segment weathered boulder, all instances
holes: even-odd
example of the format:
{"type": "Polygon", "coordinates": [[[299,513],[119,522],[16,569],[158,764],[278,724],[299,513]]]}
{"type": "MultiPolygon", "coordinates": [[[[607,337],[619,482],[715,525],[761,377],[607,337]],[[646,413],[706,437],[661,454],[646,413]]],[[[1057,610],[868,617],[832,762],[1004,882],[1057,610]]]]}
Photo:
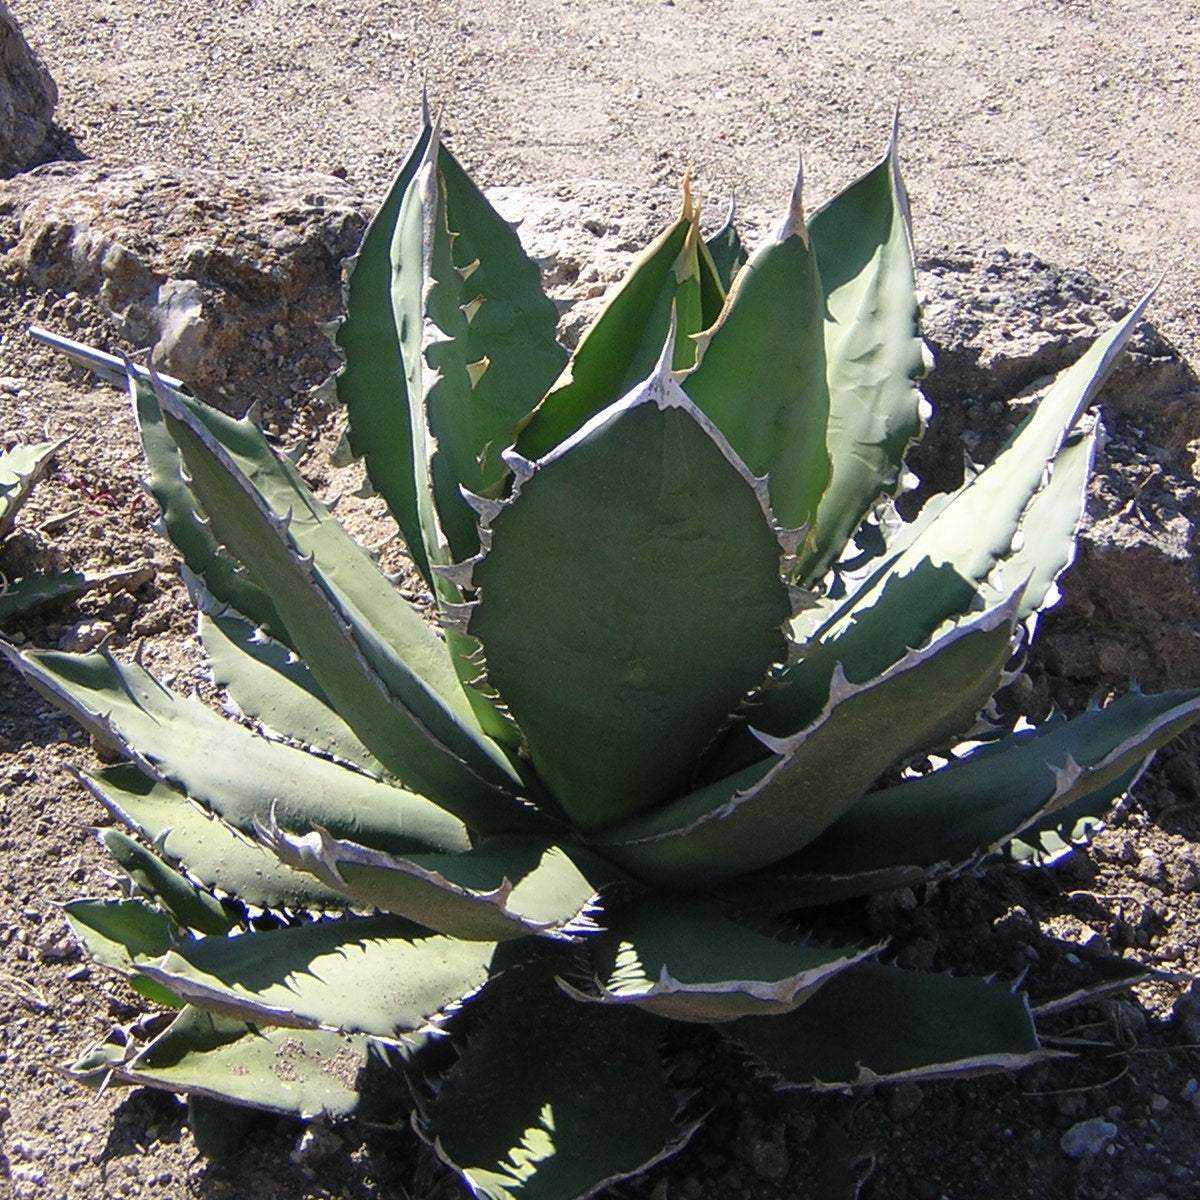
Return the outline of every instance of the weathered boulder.
{"type": "Polygon", "coordinates": [[[110,350],[145,351],[160,370],[184,378],[203,398],[234,411],[256,400],[291,400],[332,371],[338,360],[320,326],[338,316],[342,297],[342,261],[356,250],[366,219],[364,201],[336,177],[278,174],[234,182],[205,171],[179,171],[153,166],[111,170],[97,165],[53,164],[0,184],[0,286],[25,319],[110,350]]]}
{"type": "Polygon", "coordinates": [[[36,159],[49,134],[58,93],[50,73],[29,45],[5,0],[0,0],[0,176],[9,176],[23,169],[36,159]]]}
{"type": "MultiPolygon", "coordinates": [[[[1138,330],[1100,397],[1106,436],[1098,454],[1076,561],[1062,581],[1062,600],[1042,621],[1033,668],[1054,699],[1067,703],[1070,688],[1127,689],[1133,681],[1150,690],[1200,684],[1200,566],[1195,555],[1200,537],[1200,382],[1178,352],[1147,323],[1138,330]]],[[[1069,365],[1129,306],[1087,275],[1000,250],[984,254],[959,249],[925,257],[919,279],[927,296],[922,329],[938,363],[924,386],[936,412],[927,436],[913,457],[913,466],[930,490],[946,490],[962,480],[964,444],[973,460],[987,462],[1023,416],[1028,403],[1051,375],[1069,365]]]]}

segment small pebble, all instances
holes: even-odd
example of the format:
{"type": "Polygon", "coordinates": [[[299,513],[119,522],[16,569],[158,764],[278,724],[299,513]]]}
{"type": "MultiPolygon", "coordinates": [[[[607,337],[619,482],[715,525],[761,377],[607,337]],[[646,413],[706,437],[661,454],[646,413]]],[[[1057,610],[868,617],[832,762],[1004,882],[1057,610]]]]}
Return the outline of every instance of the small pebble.
{"type": "Polygon", "coordinates": [[[1074,1125],[1063,1134],[1060,1143],[1062,1150],[1070,1157],[1078,1160],[1095,1158],[1106,1150],[1116,1139],[1118,1132],[1118,1126],[1101,1118],[1092,1118],[1074,1125]]]}
{"type": "Polygon", "coordinates": [[[1139,860],[1136,869],[1136,875],[1143,883],[1158,884],[1165,882],[1166,874],[1161,858],[1156,854],[1152,852],[1143,855],[1139,860]]]}
{"type": "Polygon", "coordinates": [[[324,1160],[342,1148],[342,1141],[336,1133],[324,1127],[316,1125],[309,1125],[304,1130],[290,1154],[291,1162],[305,1165],[324,1160]]]}

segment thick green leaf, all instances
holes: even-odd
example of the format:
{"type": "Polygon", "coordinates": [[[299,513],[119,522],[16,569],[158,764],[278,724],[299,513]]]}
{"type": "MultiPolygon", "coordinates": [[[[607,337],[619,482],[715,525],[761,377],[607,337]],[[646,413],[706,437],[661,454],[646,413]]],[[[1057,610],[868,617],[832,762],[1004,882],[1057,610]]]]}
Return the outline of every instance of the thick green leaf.
{"type": "Polygon", "coordinates": [[[375,775],[388,773],[331,706],[307,666],[282,644],[271,639],[230,608],[214,612],[205,611],[200,618],[200,633],[215,685],[224,688],[239,711],[269,732],[353,764],[375,775]]]}
{"type": "Polygon", "coordinates": [[[823,700],[838,664],[852,683],[863,682],[879,674],[942,623],[968,611],[996,568],[1014,559],[1023,575],[1005,580],[1007,590],[1030,579],[1038,604],[1037,587],[1045,588],[1070,560],[1081,495],[1072,482],[1086,448],[1073,441],[1071,432],[1098,391],[1140,319],[1145,300],[1057,380],[992,463],[951,495],[935,498],[891,540],[886,557],[833,613],[823,610],[816,626],[802,614],[793,628],[796,639],[815,648],[791,664],[755,714],[756,726],[780,737],[812,720],[823,700]],[[1052,465],[1065,443],[1070,454],[1056,485],[1052,465]],[[1038,501],[1049,475],[1049,492],[1038,501]]]}
{"type": "Polygon", "coordinates": [[[170,991],[138,973],[139,965],[159,957],[168,951],[179,931],[168,914],[141,901],[122,900],[79,899],[63,905],[63,912],[75,936],[89,955],[98,962],[125,975],[134,990],[153,1004],[177,1007],[177,1001],[170,991]]]}
{"type": "Polygon", "coordinates": [[[824,349],[824,297],[813,250],[804,226],[798,178],[790,212],[779,229],[743,267],[717,325],[703,337],[698,367],[682,381],[684,390],[721,431],[754,475],[767,478],[774,517],[787,529],[808,529],[815,520],[818,503],[829,481],[830,462],[825,443],[830,414],[824,349]]]}
{"type": "Polygon", "coordinates": [[[731,919],[715,905],[693,900],[678,902],[653,898],[628,906],[605,906],[604,931],[586,942],[594,978],[582,987],[569,986],[570,993],[580,999],[615,1005],[632,1005],[666,1018],[697,1022],[723,1022],[745,1016],[785,1013],[804,1002],[831,976],[875,951],[792,942],[753,930],[731,919]]]}
{"type": "Polygon", "coordinates": [[[705,242],[699,242],[697,254],[701,304],[701,329],[708,329],[717,321],[725,305],[728,290],[723,283],[718,269],[705,242]]]}
{"type": "Polygon", "coordinates": [[[565,366],[569,355],[556,341],[558,310],[542,291],[540,267],[526,255],[512,226],[498,214],[444,145],[439,148],[438,165],[449,227],[452,232],[454,262],[463,279],[461,303],[468,305],[466,362],[488,364],[471,392],[478,483],[462,480],[473,491],[489,491],[508,474],[500,455],[512,442],[516,428],[543,397],[565,366]]]}
{"type": "Polygon", "coordinates": [[[815,579],[835,560],[879,496],[897,491],[906,447],[921,433],[923,401],[915,382],[924,371],[923,352],[917,329],[918,313],[907,200],[899,174],[894,133],[887,154],[877,166],[811,216],[809,230],[826,299],[825,350],[830,410],[827,447],[832,459],[832,476],[798,572],[803,581],[815,579]]]}
{"type": "Polygon", "coordinates": [[[467,942],[430,933],[396,917],[349,917],[226,938],[206,938],[176,947],[157,964],[139,963],[138,970],[186,1002],[218,1015],[260,1024],[366,1034],[390,1041],[420,1029],[481,988],[490,978],[495,943],[467,942]]]}
{"type": "MultiPolygon", "coordinates": [[[[468,315],[464,307],[463,280],[453,261],[444,195],[436,164],[439,133],[435,130],[415,175],[402,200],[392,244],[392,301],[405,370],[417,490],[417,510],[425,556],[432,569],[471,557],[478,548],[476,521],[460,487],[475,493],[483,492],[481,453],[485,452],[475,431],[484,415],[476,405],[467,349],[468,315]]],[[[506,441],[511,425],[498,431],[506,441]]]]}
{"type": "Polygon", "coordinates": [[[272,828],[263,835],[267,846],[283,861],[299,870],[307,871],[360,904],[402,915],[431,929],[462,939],[495,941],[531,935],[565,937],[594,929],[587,912],[602,882],[607,882],[613,872],[580,851],[568,852],[544,840],[531,837],[494,838],[463,854],[416,854],[402,858],[333,838],[321,829],[300,838],[272,828]]]}
{"type": "Polygon", "coordinates": [[[462,690],[448,649],[308,490],[292,465],[276,456],[253,424],[234,421],[182,395],[159,388],[159,399],[207,512],[221,514],[212,518],[214,532],[271,588],[293,643],[334,707],[366,745],[398,778],[487,826],[521,810],[501,789],[518,785],[508,760],[482,731],[462,690]]]}
{"type": "Polygon", "coordinates": [[[598,849],[630,872],[654,884],[680,886],[708,883],[776,862],[808,844],[848,810],[882,773],[919,747],[943,736],[949,727],[967,725],[993,692],[1010,652],[1016,598],[949,631],[866,685],[851,685],[836,673],[824,711],[814,725],[789,739],[766,739],[773,757],[592,839],[598,849]]]}
{"type": "Polygon", "coordinates": [[[815,721],[825,703],[833,679],[840,672],[850,684],[865,684],[880,676],[942,625],[947,611],[952,615],[969,613],[980,589],[960,575],[950,563],[937,564],[927,558],[910,565],[910,569],[887,574],[874,594],[860,605],[842,605],[846,618],[832,617],[822,632],[801,643],[804,651],[763,696],[753,715],[754,727],[773,736],[785,736],[815,721]]]}
{"type": "Polygon", "coordinates": [[[274,817],[282,827],[303,832],[316,825],[391,851],[466,849],[470,843],[462,823],[428,800],[299,749],[268,740],[216,714],[195,699],[181,697],[163,687],[140,667],[121,664],[107,654],[72,655],[46,651],[22,654],[0,642],[0,649],[33,686],[70,712],[106,744],[118,744],[146,772],[179,790],[247,835],[274,817]]]}
{"type": "Polygon", "coordinates": [[[738,273],[749,257],[735,225],[736,200],[732,198],[724,224],[703,243],[723,295],[731,289],[738,273]]]}
{"type": "Polygon", "coordinates": [[[512,501],[496,506],[489,530],[490,548],[474,566],[473,581],[481,599],[470,615],[469,630],[485,647],[488,676],[523,731],[537,772],[577,826],[591,831],[650,807],[685,787],[695,758],[741,701],[786,654],[781,628],[791,607],[779,570],[783,551],[753,482],[718,433],[686,398],[665,367],[539,463],[523,465],[512,501]]]}
{"type": "Polygon", "coordinates": [[[100,589],[112,592],[126,588],[132,590],[146,581],[150,574],[148,568],[139,567],[103,574],[87,574],[76,571],[54,571],[33,573],[11,581],[0,574],[0,625],[12,617],[32,610],[42,605],[73,600],[90,591],[100,589]]]}
{"type": "Polygon", "coordinates": [[[798,1009],[781,1017],[746,1019],[727,1027],[727,1035],[750,1052],[781,1086],[831,1090],[876,1082],[968,1075],[996,1069],[1017,1069],[1054,1056],[1040,1047],[1025,995],[986,980],[908,971],[875,963],[863,963],[839,973],[798,1009]]]}
{"type": "MultiPolygon", "coordinates": [[[[440,134],[435,130],[400,202],[392,241],[390,294],[404,372],[416,507],[417,532],[429,570],[431,587],[443,618],[464,600],[460,591],[443,570],[478,550],[476,518],[463,493],[463,485],[476,492],[484,490],[481,459],[491,439],[493,413],[485,413],[472,393],[486,362],[471,363],[468,341],[469,313],[478,306],[464,303],[464,273],[453,262],[441,177],[436,167],[440,134]]],[[[455,629],[446,630],[447,660],[462,688],[454,698],[472,713],[471,723],[501,744],[516,745],[515,733],[488,696],[471,686],[479,672],[473,662],[478,646],[455,629]]],[[[507,442],[511,423],[502,431],[507,442]]]]}
{"type": "Polygon", "coordinates": [[[344,1117],[360,1111],[363,1099],[361,1085],[368,1072],[372,1048],[367,1038],[318,1030],[289,1030],[250,1028],[246,1023],[186,1006],[171,1025],[119,1071],[126,1081],[205,1099],[273,1111],[305,1119],[344,1117]]]}
{"type": "Polygon", "coordinates": [[[152,852],[119,830],[106,828],[99,833],[105,847],[138,887],[162,906],[180,927],[206,934],[224,934],[234,927],[235,922],[215,897],[198,887],[152,852]]]}
{"type": "Polygon", "coordinates": [[[141,900],[115,900],[81,899],[68,902],[62,910],[73,931],[90,955],[103,965],[124,971],[130,970],[136,963],[159,958],[167,952],[173,940],[173,924],[168,914],[141,900]]]}
{"type": "Polygon", "coordinates": [[[426,583],[433,580],[425,552],[419,515],[420,487],[414,469],[415,456],[405,370],[398,326],[390,300],[392,279],[392,242],[402,202],[425,154],[432,130],[427,120],[366,232],[350,268],[346,288],[346,314],[335,339],[346,360],[337,378],[337,392],[349,415],[349,438],[352,452],[365,458],[367,473],[376,492],[383,496],[426,583]]]}
{"type": "MultiPolygon", "coordinates": [[[[694,211],[686,192],[683,214],[640,255],[580,342],[563,374],[518,434],[515,450],[530,461],[544,456],[653,372],[669,331],[681,276],[689,279],[695,257],[694,211]]],[[[695,331],[680,325],[680,340],[695,331]]]]}
{"type": "MultiPolygon", "coordinates": [[[[530,412],[563,368],[567,356],[555,340],[557,310],[541,290],[539,267],[525,254],[513,229],[501,219],[427,122],[365,236],[348,282],[347,315],[336,338],[347,359],[337,387],[349,413],[351,449],[365,456],[373,487],[386,499],[428,584],[434,585],[421,509],[426,504],[428,444],[423,384],[411,391],[413,372],[425,370],[411,358],[414,336],[421,341],[423,321],[413,327],[409,302],[398,302],[392,287],[400,271],[414,281],[413,299],[420,310],[427,300],[421,280],[427,265],[418,243],[402,234],[402,210],[423,166],[430,166],[430,180],[438,189],[438,238],[453,230],[453,259],[441,254],[436,275],[441,321],[450,318],[461,341],[458,369],[477,364],[483,373],[462,391],[463,408],[448,417],[445,404],[431,415],[443,461],[462,472],[458,482],[477,492],[496,486],[506,473],[499,452],[510,443],[517,424],[530,412]],[[447,430],[464,436],[455,443],[442,440],[447,430]]],[[[444,497],[457,516],[451,545],[474,538],[474,527],[455,492],[444,497]]],[[[459,558],[474,551],[456,544],[459,558]]]]}
{"type": "Polygon", "coordinates": [[[700,209],[691,206],[690,189],[685,177],[685,207],[691,208],[692,220],[684,246],[674,268],[675,292],[671,319],[674,336],[672,367],[675,371],[688,371],[696,365],[700,335],[707,325],[704,299],[705,287],[702,246],[698,221],[700,209]]]}
{"type": "Polygon", "coordinates": [[[1022,620],[1056,602],[1058,598],[1057,581],[1075,559],[1077,533],[1086,508],[1088,485],[1096,450],[1099,423],[1094,419],[1086,429],[1078,427],[1064,442],[1051,467],[1048,480],[1029,502],[1014,540],[1014,552],[1002,563],[1000,575],[1009,581],[1027,580],[1020,610],[1022,620]]]}
{"type": "Polygon", "coordinates": [[[344,907],[344,893],[330,890],[311,875],[290,869],[262,846],[171,787],[153,780],[133,765],[124,764],[79,777],[81,781],[113,815],[150,842],[172,863],[186,866],[188,874],[210,890],[217,888],[248,905],[272,909],[303,910],[344,907]]]}
{"type": "Polygon", "coordinates": [[[153,383],[130,372],[128,382],[132,406],[147,465],[147,487],[161,509],[160,530],[180,553],[188,569],[204,581],[205,588],[217,599],[233,608],[272,637],[289,644],[286,627],[267,590],[249,577],[245,569],[217,542],[184,470],[178,446],[167,430],[153,383]]]}
{"type": "Polygon", "coordinates": [[[1002,847],[1020,832],[1022,842],[1036,844],[1042,833],[1057,840],[1059,850],[1069,847],[1069,832],[1077,821],[1090,818],[1096,823],[1134,780],[1154,751],[1200,718],[1200,690],[1149,697],[1136,692],[1067,721],[1062,719],[988,743],[924,776],[909,778],[865,796],[809,846],[770,869],[729,882],[724,893],[738,902],[778,911],[873,893],[929,876],[961,869],[1002,847]]]}
{"type": "Polygon", "coordinates": [[[594,1195],[607,1185],[638,1174],[681,1148],[694,1129],[678,1120],[679,1101],[661,1067],[655,1026],[629,1012],[601,1011],[572,1003],[552,988],[512,989],[508,1003],[500,1006],[464,1050],[458,1064],[440,1082],[418,1129],[475,1195],[493,1200],[569,1200],[594,1195]]]}
{"type": "Polygon", "coordinates": [[[11,530],[18,512],[39,479],[44,476],[57,450],[64,444],[66,438],[36,444],[19,444],[0,454],[0,539],[4,538],[11,530]]]}

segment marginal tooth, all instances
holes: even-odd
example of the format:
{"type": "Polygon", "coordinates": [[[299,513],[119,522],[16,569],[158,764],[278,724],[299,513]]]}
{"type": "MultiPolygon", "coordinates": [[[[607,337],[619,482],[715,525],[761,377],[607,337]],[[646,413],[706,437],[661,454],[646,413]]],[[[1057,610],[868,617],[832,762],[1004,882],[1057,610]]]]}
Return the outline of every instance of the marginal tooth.
{"type": "Polygon", "coordinates": [[[842,662],[837,662],[834,667],[832,674],[828,701],[826,706],[829,711],[862,689],[848,681],[842,662]]]}
{"type": "Polygon", "coordinates": [[[1083,770],[1069,753],[1063,767],[1051,767],[1055,782],[1055,793],[1056,797],[1065,795],[1082,775],[1083,770]]]}
{"type": "Polygon", "coordinates": [[[518,487],[532,477],[535,471],[534,463],[517,452],[515,447],[510,447],[501,452],[501,459],[512,472],[514,477],[515,483],[518,487]]]}
{"type": "Polygon", "coordinates": [[[432,573],[461,589],[473,589],[473,572],[477,559],[473,558],[459,563],[432,566],[432,573]]]}
{"type": "Polygon", "coordinates": [[[481,524],[490,525],[506,505],[504,501],[484,497],[464,489],[460,490],[464,499],[475,513],[481,524]]]}
{"type": "Polygon", "coordinates": [[[447,631],[465,636],[469,635],[469,622],[471,614],[475,607],[472,603],[457,604],[451,603],[444,603],[441,607],[441,624],[447,631]]]}
{"type": "Polygon", "coordinates": [[[476,362],[467,364],[466,369],[470,380],[470,384],[472,389],[476,387],[490,365],[490,361],[486,356],[476,362]]]}
{"type": "Polygon", "coordinates": [[[469,325],[484,303],[486,297],[480,294],[466,304],[460,306],[469,325]]]}

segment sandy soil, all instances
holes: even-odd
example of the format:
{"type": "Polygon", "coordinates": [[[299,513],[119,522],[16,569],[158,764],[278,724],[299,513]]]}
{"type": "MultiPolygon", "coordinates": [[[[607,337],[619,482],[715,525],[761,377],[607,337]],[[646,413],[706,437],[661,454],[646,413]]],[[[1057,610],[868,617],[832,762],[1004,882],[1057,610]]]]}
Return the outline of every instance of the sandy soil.
{"type": "MultiPolygon", "coordinates": [[[[648,191],[676,181],[689,161],[714,210],[734,191],[752,223],[782,210],[801,145],[813,204],[853,177],[880,153],[898,100],[919,257],[942,245],[1003,246],[1087,270],[1128,297],[1163,278],[1153,317],[1162,334],[1199,362],[1200,191],[1200,4],[1067,0],[842,0],[782,2],[498,0],[489,6],[283,0],[14,0],[13,10],[59,83],[61,142],[95,162],[212,166],[234,177],[269,166],[337,173],[366,195],[378,195],[409,135],[422,80],[445,109],[455,148],[488,185],[600,179],[648,191]]],[[[1000,873],[876,905],[867,918],[906,949],[912,964],[1014,974],[1054,955],[1050,934],[1099,937],[1181,977],[1075,1014],[1059,1032],[1097,1044],[1065,1064],[1013,1077],[817,1101],[773,1097],[703,1038],[689,1054],[694,1077],[724,1071],[701,1097],[714,1115],[682,1158],[614,1196],[788,1198],[812,1194],[829,1153],[814,1132],[830,1114],[879,1160],[864,1197],[1191,1197],[1200,1190],[1199,1011],[1178,999],[1200,962],[1200,825],[1193,746],[1162,756],[1130,807],[1087,855],[1037,881],[1000,873]],[[1110,1147],[1080,1160],[1063,1153],[1061,1134],[1091,1117],[1117,1127],[1110,1147]]],[[[0,1181],[19,1197],[115,1196],[448,1197],[457,1193],[404,1131],[345,1130],[302,1144],[295,1126],[270,1123],[232,1164],[200,1163],[172,1098],[140,1092],[92,1098],[53,1073],[90,1039],[137,1015],[123,986],[78,959],[54,904],[109,888],[89,827],[100,817],[62,768],[89,759],[85,740],[5,673],[0,681],[0,1181]]],[[[30,514],[34,524],[70,503],[73,516],[57,546],[82,565],[150,558],[159,573],[147,591],[50,616],[22,630],[32,641],[81,647],[107,632],[119,647],[144,644],[147,665],[185,681],[199,666],[184,647],[191,623],[166,550],[153,544],[122,396],[28,364],[16,300],[0,317],[0,378],[31,380],[0,392],[0,432],[75,431],[70,460],[30,514]]]]}

